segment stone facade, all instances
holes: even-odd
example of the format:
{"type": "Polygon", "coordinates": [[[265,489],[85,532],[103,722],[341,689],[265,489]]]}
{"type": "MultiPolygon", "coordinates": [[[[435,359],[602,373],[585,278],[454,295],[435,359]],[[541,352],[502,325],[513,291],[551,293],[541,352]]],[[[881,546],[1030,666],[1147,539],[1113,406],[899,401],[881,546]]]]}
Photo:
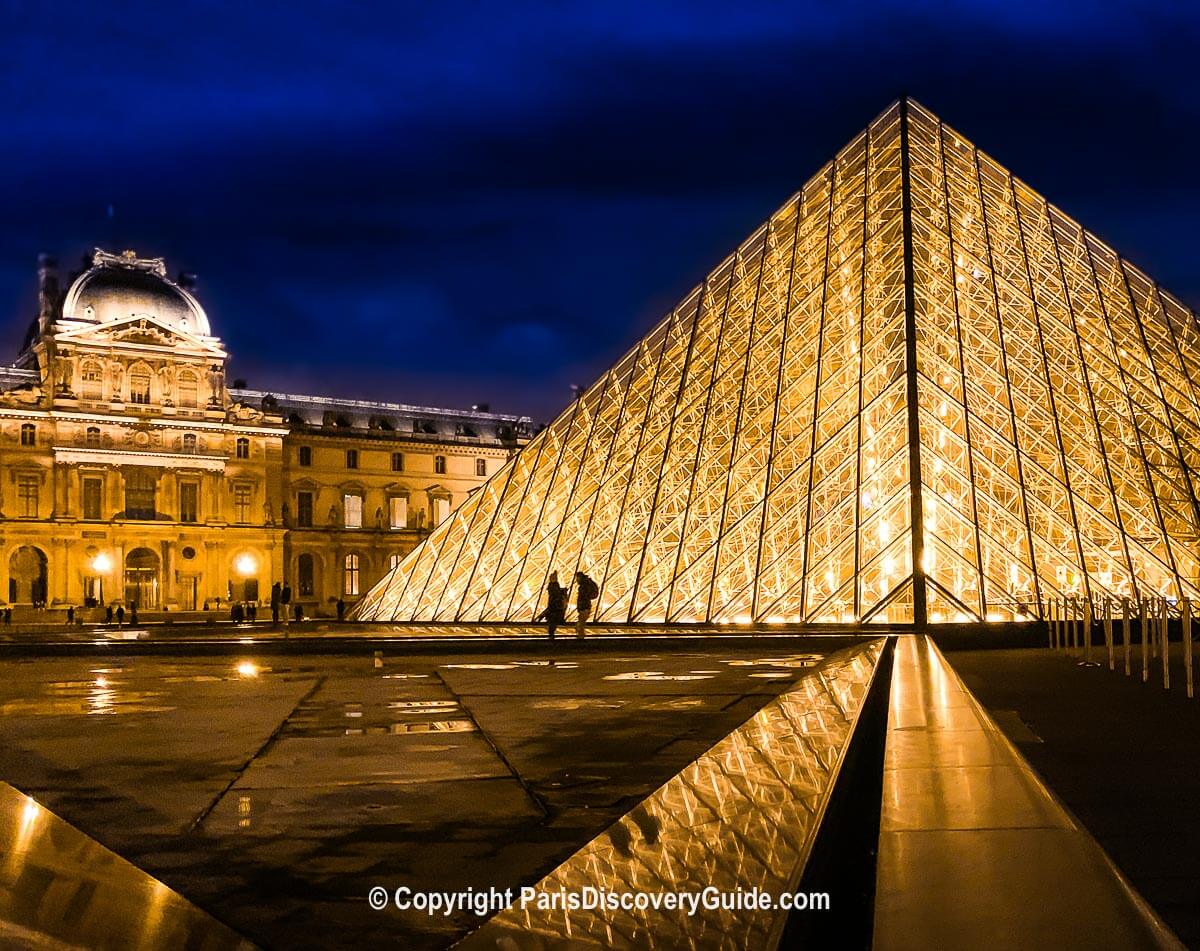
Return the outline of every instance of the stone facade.
{"type": "Polygon", "coordinates": [[[339,597],[350,605],[504,462],[528,437],[528,419],[476,410],[463,411],[254,391],[226,386],[228,355],[184,276],[171,281],[162,260],[97,251],[62,294],[51,259],[41,259],[39,311],[15,364],[0,370],[0,602],[19,605],[137,604],[142,612],[227,608],[230,600],[267,601],[272,583],[286,580],[309,616],[331,614],[339,597]]]}

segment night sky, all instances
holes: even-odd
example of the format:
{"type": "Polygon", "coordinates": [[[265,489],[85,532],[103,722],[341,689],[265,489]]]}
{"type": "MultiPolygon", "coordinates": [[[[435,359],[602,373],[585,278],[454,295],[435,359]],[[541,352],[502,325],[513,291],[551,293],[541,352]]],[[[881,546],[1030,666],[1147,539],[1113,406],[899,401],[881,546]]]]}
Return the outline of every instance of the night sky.
{"type": "Polygon", "coordinates": [[[1197,258],[1200,14],[1171,3],[829,3],[542,3],[156,3],[18,4],[0,0],[4,132],[0,154],[0,361],[12,360],[35,307],[35,255],[56,252],[66,271],[93,245],[165,256],[170,269],[197,272],[200,298],[234,358],[230,373],[257,388],[460,406],[478,402],[548,420],[567,402],[571,383],[588,384],[876,114],[905,91],[916,98],[1193,306],[1200,305],[1197,258]]]}

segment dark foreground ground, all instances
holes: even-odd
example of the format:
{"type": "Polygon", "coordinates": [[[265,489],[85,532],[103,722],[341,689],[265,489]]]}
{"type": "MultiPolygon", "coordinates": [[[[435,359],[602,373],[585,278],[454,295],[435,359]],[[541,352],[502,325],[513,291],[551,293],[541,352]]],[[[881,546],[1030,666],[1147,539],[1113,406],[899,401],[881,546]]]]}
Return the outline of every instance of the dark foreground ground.
{"type": "Polygon", "coordinates": [[[516,886],[539,878],[787,687],[817,655],[756,645],[677,652],[572,650],[570,642],[557,652],[387,658],[378,667],[372,655],[0,660],[0,776],[264,947],[325,948],[388,942],[407,947],[441,947],[479,923],[474,917],[436,918],[370,910],[365,897],[371,885],[440,889],[516,886]]]}
{"type": "Polygon", "coordinates": [[[1136,652],[1131,679],[1106,667],[1078,667],[1075,658],[1045,650],[956,651],[945,654],[965,682],[1053,790],[1080,819],[1134,885],[1189,947],[1200,947],[1200,700],[1185,698],[1179,645],[1173,645],[1172,691],[1162,689],[1161,667],[1154,667],[1151,683],[1142,683],[1136,652]]]}

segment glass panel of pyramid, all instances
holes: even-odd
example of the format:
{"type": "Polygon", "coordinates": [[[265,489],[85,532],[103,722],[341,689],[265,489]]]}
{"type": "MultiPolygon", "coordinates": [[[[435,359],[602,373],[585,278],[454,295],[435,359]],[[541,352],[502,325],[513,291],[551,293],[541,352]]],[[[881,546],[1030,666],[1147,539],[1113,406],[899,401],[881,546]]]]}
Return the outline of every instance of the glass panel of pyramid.
{"type": "Polygon", "coordinates": [[[551,570],[566,584],[581,569],[600,584],[595,621],[662,623],[861,623],[1008,619],[1035,616],[1054,597],[1196,597],[1200,592],[1200,524],[1196,474],[1200,469],[1200,330],[1192,311],[922,107],[908,100],[888,108],[743,243],[626,355],[370,591],[356,610],[359,619],[410,621],[528,621],[540,612],[551,570]]]}

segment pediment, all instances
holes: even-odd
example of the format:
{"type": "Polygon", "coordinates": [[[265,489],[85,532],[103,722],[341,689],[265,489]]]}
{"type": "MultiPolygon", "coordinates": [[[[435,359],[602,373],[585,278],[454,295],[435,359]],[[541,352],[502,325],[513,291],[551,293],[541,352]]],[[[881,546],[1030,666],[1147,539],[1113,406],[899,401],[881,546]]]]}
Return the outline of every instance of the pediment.
{"type": "Polygon", "coordinates": [[[74,328],[55,335],[58,341],[107,346],[116,345],[133,345],[199,353],[218,359],[223,359],[227,356],[222,348],[209,340],[205,340],[170,325],[149,314],[134,314],[129,317],[96,326],[74,328]]]}

